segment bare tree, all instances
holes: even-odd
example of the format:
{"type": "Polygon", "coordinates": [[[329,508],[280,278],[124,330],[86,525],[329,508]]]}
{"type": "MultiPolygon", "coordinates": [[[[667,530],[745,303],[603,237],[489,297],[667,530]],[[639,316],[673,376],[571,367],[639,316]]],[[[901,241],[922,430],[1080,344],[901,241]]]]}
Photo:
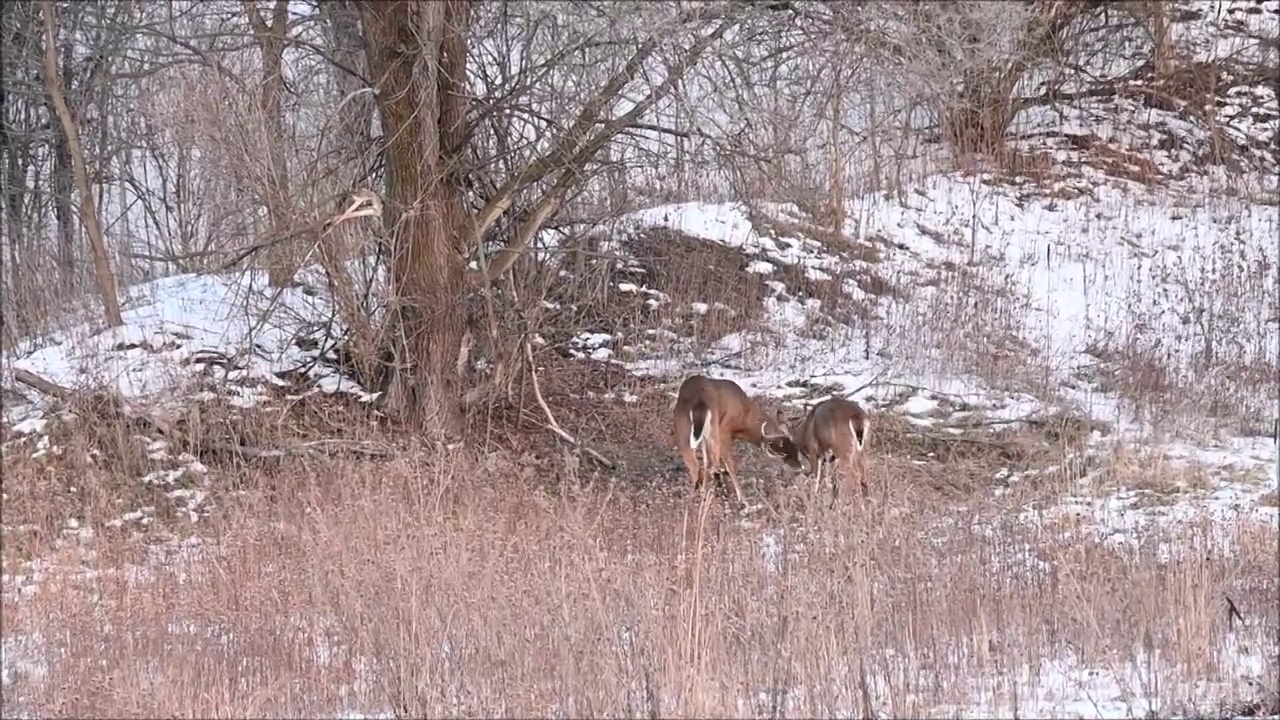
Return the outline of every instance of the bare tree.
{"type": "Polygon", "coordinates": [[[110,266],[104,233],[89,178],[78,122],[67,101],[59,74],[56,47],[56,18],[52,0],[42,0],[41,4],[44,26],[44,80],[50,100],[55,109],[65,136],[74,178],[80,201],[80,218],[88,234],[93,255],[96,279],[107,323],[111,328],[123,325],[115,278],[110,266]]]}
{"type": "Polygon", "coordinates": [[[5,311],[6,330],[22,333],[26,327],[12,328],[13,322],[25,317],[28,304],[27,285],[22,258],[34,254],[30,248],[34,244],[31,209],[36,205],[34,194],[29,186],[29,176],[33,168],[35,139],[29,129],[33,124],[31,105],[18,92],[22,86],[24,61],[30,54],[35,33],[31,32],[33,14],[31,4],[6,3],[0,6],[0,30],[3,34],[3,43],[0,49],[0,132],[0,153],[4,158],[3,171],[4,232],[8,253],[6,260],[8,271],[5,311]]]}
{"type": "Polygon", "coordinates": [[[460,175],[467,103],[464,83],[470,4],[465,0],[447,0],[433,3],[369,2],[361,6],[370,70],[379,81],[379,105],[387,147],[385,155],[387,198],[393,209],[399,239],[394,246],[390,274],[394,304],[391,309],[395,366],[388,390],[388,408],[399,418],[417,421],[434,434],[452,441],[462,436],[463,423],[457,366],[465,325],[457,303],[462,296],[465,246],[471,234],[460,175]]]}
{"type": "Polygon", "coordinates": [[[467,201],[466,167],[469,129],[466,83],[472,4],[460,0],[439,3],[367,2],[360,5],[369,65],[376,86],[385,142],[386,186],[395,235],[390,265],[392,364],[387,400],[391,414],[416,421],[443,439],[458,438],[463,424],[462,398],[467,365],[465,298],[469,288],[481,289],[508,272],[549,217],[556,213],[586,173],[589,164],[614,137],[640,120],[654,105],[671,94],[678,82],[701,57],[737,25],[744,5],[734,2],[700,6],[657,24],[619,22],[626,31],[640,36],[625,62],[597,89],[587,89],[584,102],[570,124],[551,138],[550,147],[501,181],[473,215],[467,201]],[[483,237],[522,198],[527,198],[509,242],[467,282],[465,263],[483,237]],[[624,94],[658,58],[659,52],[674,39],[691,38],[689,45],[678,46],[663,78],[628,99],[624,94]],[[628,109],[613,116],[610,110],[621,103],[628,109]]]}
{"type": "MultiPolygon", "coordinates": [[[[259,104],[266,126],[268,149],[272,165],[266,181],[266,203],[274,233],[283,234],[292,219],[289,210],[289,170],[284,148],[284,121],[282,103],[284,88],[283,59],[288,30],[289,0],[274,0],[270,25],[262,17],[255,0],[242,0],[242,4],[260,51],[263,75],[260,85],[259,104]]],[[[294,271],[291,265],[289,243],[277,242],[270,247],[267,261],[270,286],[285,287],[292,281],[294,271]]]]}
{"type": "Polygon", "coordinates": [[[340,189],[351,189],[357,186],[370,171],[369,152],[372,142],[371,131],[376,109],[372,96],[367,90],[367,66],[361,44],[359,11],[352,0],[330,0],[320,4],[320,11],[324,27],[335,91],[333,98],[339,129],[331,143],[331,148],[338,152],[347,150],[337,184],[340,189]]]}
{"type": "Polygon", "coordinates": [[[1143,5],[1143,10],[1150,16],[1150,25],[1153,43],[1153,61],[1155,73],[1159,77],[1168,77],[1172,72],[1175,60],[1173,35],[1168,18],[1166,4],[1155,0],[1147,0],[1143,5]]]}
{"type": "MultiPolygon", "coordinates": [[[[5,290],[35,285],[28,276],[87,277],[78,227],[85,226],[95,263],[121,280],[225,267],[251,247],[264,248],[271,285],[286,285],[303,261],[322,264],[366,380],[383,384],[388,412],[451,439],[460,433],[466,409],[493,397],[530,363],[514,336],[547,329],[541,294],[564,293],[552,244],[614,214],[650,203],[694,199],[790,202],[842,229],[846,194],[901,187],[955,153],[999,149],[1015,117],[1028,108],[1100,97],[1167,70],[1172,74],[1152,88],[1168,94],[1208,64],[1175,55],[1182,15],[1149,0],[1136,0],[1105,18],[1107,3],[1034,0],[937,4],[709,1],[697,3],[479,2],[176,0],[171,3],[10,3],[0,8],[4,37],[1,93],[5,290]],[[305,237],[319,246],[290,262],[282,242],[302,213],[360,186],[379,190],[386,198],[386,238],[305,237]],[[386,286],[352,287],[351,253],[367,268],[382,262],[386,286]],[[56,44],[41,41],[41,10],[63,7],[56,44]],[[1142,57],[1134,62],[1106,41],[1121,31],[1142,57]],[[59,81],[66,113],[57,107],[49,80],[59,81]],[[99,217],[95,232],[75,211],[99,217]],[[76,129],[75,154],[64,114],[76,129]]],[[[1254,67],[1208,74],[1218,83],[1255,83],[1275,68],[1273,33],[1259,39],[1254,67]]],[[[28,313],[39,326],[37,302],[5,306],[5,322],[28,313]]]]}

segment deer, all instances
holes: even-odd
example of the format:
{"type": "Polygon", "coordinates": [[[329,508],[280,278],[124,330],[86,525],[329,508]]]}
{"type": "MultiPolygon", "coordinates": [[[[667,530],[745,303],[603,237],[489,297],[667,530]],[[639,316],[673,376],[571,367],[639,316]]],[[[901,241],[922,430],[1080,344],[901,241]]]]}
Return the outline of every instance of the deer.
{"type": "Polygon", "coordinates": [[[746,505],[738,478],[737,464],[732,452],[734,440],[742,440],[757,446],[764,445],[770,455],[782,458],[793,468],[800,467],[798,456],[785,425],[779,424],[776,416],[767,412],[758,401],[751,398],[734,381],[693,374],[682,382],[672,411],[673,433],[679,451],[695,490],[702,487],[703,478],[722,465],[729,476],[739,504],[746,505]]]}
{"type": "MultiPolygon", "coordinates": [[[[799,467],[799,455],[808,461],[810,473],[814,475],[814,488],[820,483],[823,464],[832,460],[844,470],[850,485],[856,470],[864,499],[868,494],[865,451],[869,428],[869,416],[857,403],[843,398],[833,397],[819,403],[811,408],[801,423],[789,427],[792,443],[787,450],[795,454],[784,459],[790,467],[799,467]]],[[[838,473],[832,473],[832,504],[838,496],[838,473]]],[[[781,410],[777,410],[776,424],[788,427],[781,410]]]]}

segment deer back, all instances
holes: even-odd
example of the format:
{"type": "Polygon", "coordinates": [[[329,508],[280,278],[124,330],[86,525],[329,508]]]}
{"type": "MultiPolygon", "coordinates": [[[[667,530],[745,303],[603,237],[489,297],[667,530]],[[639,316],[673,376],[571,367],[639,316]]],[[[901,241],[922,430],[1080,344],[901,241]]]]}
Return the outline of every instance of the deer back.
{"type": "Polygon", "coordinates": [[[705,403],[719,430],[729,436],[758,444],[769,438],[785,437],[787,432],[733,381],[697,375],[688,378],[682,383],[677,400],[676,413],[688,412],[698,401],[705,403]]]}
{"type": "Polygon", "coordinates": [[[866,416],[862,408],[855,403],[843,398],[829,398],[813,407],[794,438],[797,446],[810,458],[814,458],[829,450],[841,455],[848,454],[855,444],[855,438],[850,426],[865,433],[866,416]]]}

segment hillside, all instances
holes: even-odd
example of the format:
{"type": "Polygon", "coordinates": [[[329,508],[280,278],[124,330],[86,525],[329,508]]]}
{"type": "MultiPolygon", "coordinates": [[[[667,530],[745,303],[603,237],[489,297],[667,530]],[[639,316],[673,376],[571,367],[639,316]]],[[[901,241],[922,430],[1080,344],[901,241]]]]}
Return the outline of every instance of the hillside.
{"type": "MultiPolygon", "coordinates": [[[[375,388],[361,388],[344,369],[340,327],[322,269],[308,266],[293,289],[271,291],[263,271],[176,275],[121,290],[125,327],[109,331],[69,310],[63,330],[28,339],[4,360],[4,612],[21,620],[2,634],[5,715],[74,714],[90,706],[54,688],[91,676],[142,716],[155,710],[353,717],[459,714],[1002,717],[1280,717],[1275,596],[1280,526],[1280,204],[1276,180],[1280,111],[1275,86],[1258,85],[1219,97],[1220,129],[1125,91],[1071,102],[1065,115],[1026,109],[1008,146],[1016,158],[934,173],[900,192],[850,196],[839,229],[792,203],[700,199],[649,205],[599,225],[544,232],[536,245],[553,275],[529,349],[537,372],[471,420],[471,449],[441,449],[384,421],[375,388]],[[850,397],[872,412],[871,470],[884,504],[823,510],[806,502],[805,483],[756,450],[739,449],[754,506],[690,499],[668,427],[677,384],[694,371],[730,379],[798,416],[825,396],[850,397]],[[1228,138],[1232,162],[1209,163],[1205,152],[1228,138]]],[[[1280,13],[1275,2],[1228,5],[1249,23],[1280,13]]],[[[350,263],[376,294],[382,280],[368,257],[350,263]]]]}

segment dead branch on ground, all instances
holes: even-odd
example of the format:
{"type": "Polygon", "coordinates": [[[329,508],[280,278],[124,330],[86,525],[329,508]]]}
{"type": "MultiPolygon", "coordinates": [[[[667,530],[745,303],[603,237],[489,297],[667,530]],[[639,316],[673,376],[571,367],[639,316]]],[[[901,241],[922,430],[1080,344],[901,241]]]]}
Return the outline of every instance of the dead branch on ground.
{"type": "Polygon", "coordinates": [[[607,469],[614,469],[614,463],[596,451],[585,445],[561,428],[554,416],[541,391],[536,369],[533,359],[531,345],[527,338],[523,340],[525,358],[528,365],[536,400],[543,411],[547,419],[545,427],[564,440],[580,449],[598,463],[607,469]]]}
{"type": "MultiPolygon", "coordinates": [[[[131,406],[121,397],[103,392],[96,393],[107,400],[101,405],[105,410],[117,414],[119,420],[142,427],[168,439],[182,439],[189,442],[192,454],[202,459],[218,455],[230,456],[243,460],[270,460],[279,462],[287,457],[304,455],[318,457],[327,455],[321,448],[336,447],[348,453],[368,457],[393,457],[394,450],[365,443],[357,443],[334,439],[304,442],[276,448],[262,448],[224,440],[203,439],[198,442],[186,437],[169,422],[147,414],[131,406]]],[[[62,402],[68,402],[84,395],[82,392],[57,384],[30,371],[20,368],[14,370],[14,380],[62,402]]]]}

